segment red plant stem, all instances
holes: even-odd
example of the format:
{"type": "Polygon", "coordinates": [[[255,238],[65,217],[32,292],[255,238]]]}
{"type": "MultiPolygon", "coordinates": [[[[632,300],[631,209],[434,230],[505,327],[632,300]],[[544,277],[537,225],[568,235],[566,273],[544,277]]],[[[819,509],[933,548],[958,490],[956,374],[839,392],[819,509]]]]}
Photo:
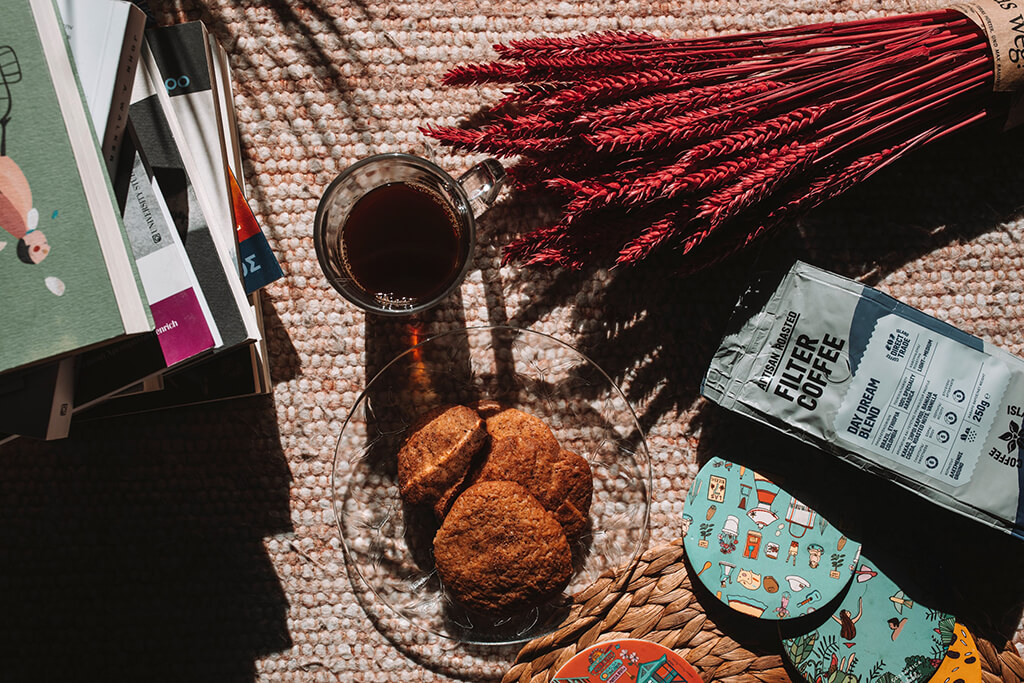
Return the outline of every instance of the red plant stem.
{"type": "Polygon", "coordinates": [[[577,38],[545,38],[510,42],[507,46],[495,46],[503,57],[520,57],[534,51],[582,50],[621,49],[646,49],[648,44],[662,46],[698,46],[704,44],[726,45],[731,43],[778,39],[789,36],[805,34],[856,36],[869,36],[886,27],[916,27],[947,22],[952,11],[940,10],[835,23],[830,22],[772,29],[765,31],[690,39],[668,40],[659,39],[649,34],[635,33],[616,33],[594,34],[577,38]]]}
{"type": "Polygon", "coordinates": [[[946,65],[953,61],[953,58],[940,56],[936,60],[905,73],[897,73],[890,78],[882,81],[861,92],[851,94],[838,101],[837,104],[844,107],[859,107],[865,110],[879,110],[895,99],[890,95],[882,99],[878,98],[886,93],[894,93],[904,99],[911,99],[919,93],[927,90],[932,84],[943,81],[954,82],[964,72],[973,70],[982,64],[976,61],[958,67],[951,73],[945,71],[946,65]],[[940,74],[923,83],[907,87],[908,82],[913,84],[915,77],[935,73],[937,68],[940,74]],[[956,78],[950,79],[951,74],[956,78]]]}
{"type": "Polygon", "coordinates": [[[830,110],[831,106],[802,108],[691,149],[676,162],[657,166],[653,171],[646,169],[620,174],[613,174],[605,181],[574,183],[570,189],[577,196],[564,208],[568,218],[606,206],[640,204],[650,201],[668,199],[682,194],[709,189],[744,172],[758,161],[757,157],[725,161],[714,168],[697,170],[694,163],[710,158],[725,157],[743,150],[751,149],[788,136],[810,127],[830,110]]]}
{"type": "MultiPolygon", "coordinates": [[[[571,191],[570,184],[581,178],[592,178],[602,173],[617,172],[618,164],[628,167],[644,163],[644,160],[627,157],[612,159],[605,155],[598,154],[591,148],[578,148],[574,147],[571,154],[558,150],[523,157],[508,170],[517,186],[521,181],[523,187],[543,185],[559,192],[571,191]]],[[[646,163],[658,163],[656,159],[646,159],[646,163]]]]}
{"type": "Polygon", "coordinates": [[[593,80],[563,91],[552,98],[551,103],[555,105],[579,104],[587,102],[599,101],[603,98],[618,98],[625,94],[649,92],[663,88],[682,87],[692,85],[692,79],[687,75],[665,70],[653,70],[623,76],[617,75],[593,80]]]}
{"type": "Polygon", "coordinates": [[[782,204],[740,240],[721,241],[709,250],[700,251],[700,257],[683,261],[679,274],[688,275],[727,258],[768,234],[790,217],[807,212],[842,194],[881,170],[912,150],[951,134],[987,118],[987,112],[978,112],[952,124],[933,127],[912,139],[867,155],[851,163],[845,170],[818,179],[811,183],[806,190],[782,204]]]}
{"type": "Polygon", "coordinates": [[[644,122],[621,128],[608,128],[582,137],[598,151],[641,150],[660,149],[677,146],[727,133],[744,124],[760,111],[754,107],[741,108],[724,106],[699,110],[687,115],[651,122],[644,122]]]}
{"type": "Polygon", "coordinates": [[[569,38],[547,38],[513,41],[505,45],[496,45],[495,49],[504,58],[521,58],[537,52],[555,54],[577,52],[591,50],[604,50],[630,43],[655,42],[661,40],[650,34],[633,32],[604,32],[569,38]]]}
{"type": "Polygon", "coordinates": [[[795,135],[815,125],[818,121],[827,117],[836,107],[835,103],[818,106],[807,106],[796,109],[732,134],[707,142],[692,148],[683,156],[680,165],[692,164],[698,161],[726,156],[753,149],[784,137],[795,135]]]}
{"type": "Polygon", "coordinates": [[[804,144],[794,143],[770,155],[766,166],[756,169],[733,185],[718,191],[706,198],[697,208],[696,221],[706,221],[705,226],[686,239],[683,248],[683,254],[699,244],[725,221],[734,216],[743,209],[762,200],[783,182],[801,171],[813,161],[815,156],[822,147],[827,145],[827,139],[804,144]]]}
{"type": "Polygon", "coordinates": [[[492,108],[492,110],[504,110],[517,109],[528,113],[540,105],[544,100],[565,87],[566,83],[554,82],[540,82],[534,83],[519,84],[492,108]]]}
{"type": "Polygon", "coordinates": [[[620,251],[615,264],[632,264],[648,256],[678,234],[681,226],[677,217],[673,215],[653,223],[639,236],[627,243],[620,251]]]}
{"type": "MultiPolygon", "coordinates": [[[[971,87],[988,82],[987,75],[982,74],[935,93],[930,93],[918,100],[913,100],[884,112],[884,115],[862,115],[860,122],[832,134],[849,138],[855,133],[859,134],[829,154],[831,155],[841,153],[846,149],[854,147],[872,138],[880,138],[885,130],[891,134],[899,130],[899,126],[905,123],[913,117],[921,115],[932,115],[932,111],[942,111],[941,106],[944,102],[959,98],[977,97],[977,92],[971,93],[971,87]]],[[[828,128],[821,132],[830,135],[828,128]]]]}
{"type": "Polygon", "coordinates": [[[710,44],[721,45],[748,42],[763,42],[768,43],[797,35],[826,36],[845,36],[850,43],[859,39],[871,42],[871,37],[885,31],[885,27],[903,26],[911,29],[937,25],[942,27],[959,25],[971,21],[958,12],[951,10],[939,10],[910,14],[896,15],[835,23],[829,22],[777,28],[764,31],[732,34],[705,38],[649,41],[641,42],[634,45],[624,45],[618,49],[629,50],[647,50],[666,49],[674,46],[687,47],[710,44]]]}

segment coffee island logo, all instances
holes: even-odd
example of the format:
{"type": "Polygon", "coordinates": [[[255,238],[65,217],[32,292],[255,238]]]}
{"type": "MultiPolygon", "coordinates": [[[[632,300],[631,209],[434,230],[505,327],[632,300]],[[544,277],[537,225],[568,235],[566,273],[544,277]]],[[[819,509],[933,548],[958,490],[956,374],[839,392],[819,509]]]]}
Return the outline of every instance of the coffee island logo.
{"type": "Polygon", "coordinates": [[[1022,435],[1019,423],[1012,420],[1009,423],[1009,430],[1000,435],[999,439],[1006,442],[1007,453],[1012,454],[1017,451],[1024,440],[1024,435],[1022,435]]]}
{"type": "Polygon", "coordinates": [[[902,329],[898,329],[889,334],[885,344],[886,356],[890,361],[899,361],[905,356],[910,344],[910,334],[906,331],[902,329]]]}
{"type": "Polygon", "coordinates": [[[1024,407],[1013,405],[1006,406],[1009,418],[1006,430],[997,437],[1003,444],[1002,448],[997,446],[990,449],[988,454],[993,460],[1012,468],[1019,468],[1024,466],[1024,431],[1022,431],[1020,418],[1024,412],[1024,407]]]}

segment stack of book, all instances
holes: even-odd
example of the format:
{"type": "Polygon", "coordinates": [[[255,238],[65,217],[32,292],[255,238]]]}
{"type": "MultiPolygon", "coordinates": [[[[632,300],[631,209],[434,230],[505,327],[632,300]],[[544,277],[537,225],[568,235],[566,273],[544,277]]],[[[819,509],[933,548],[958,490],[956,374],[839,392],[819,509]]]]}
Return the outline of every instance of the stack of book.
{"type": "Polygon", "coordinates": [[[227,53],[200,22],[146,28],[147,17],[135,4],[120,0],[10,0],[0,23],[0,270],[0,286],[7,296],[0,310],[0,442],[18,436],[48,439],[65,437],[73,418],[77,420],[269,392],[270,380],[259,298],[261,288],[282,273],[246,201],[227,53]]]}

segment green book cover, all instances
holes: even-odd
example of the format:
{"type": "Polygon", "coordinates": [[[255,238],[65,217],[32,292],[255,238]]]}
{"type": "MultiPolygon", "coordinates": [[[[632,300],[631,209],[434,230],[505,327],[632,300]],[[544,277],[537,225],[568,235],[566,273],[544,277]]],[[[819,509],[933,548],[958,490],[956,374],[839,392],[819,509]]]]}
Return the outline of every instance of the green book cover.
{"type": "Polygon", "coordinates": [[[49,0],[13,0],[5,3],[0,29],[0,290],[5,294],[0,310],[0,372],[152,329],[152,322],[125,242],[119,216],[54,7],[49,0]]]}

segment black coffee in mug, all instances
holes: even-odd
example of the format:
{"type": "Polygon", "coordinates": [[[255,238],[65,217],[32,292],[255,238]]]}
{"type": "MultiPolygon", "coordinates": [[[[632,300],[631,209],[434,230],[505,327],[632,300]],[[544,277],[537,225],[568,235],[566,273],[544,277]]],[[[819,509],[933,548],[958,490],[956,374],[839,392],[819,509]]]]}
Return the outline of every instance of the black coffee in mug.
{"type": "Polygon", "coordinates": [[[466,232],[461,230],[455,213],[443,197],[433,190],[419,184],[396,182],[375,188],[359,199],[352,208],[341,232],[343,258],[351,276],[358,286],[374,296],[388,300],[423,301],[438,295],[458,276],[462,264],[460,255],[466,252],[466,232]]]}
{"type": "Polygon", "coordinates": [[[372,156],[353,164],[332,181],[320,199],[312,231],[318,260],[329,283],[344,297],[369,312],[382,315],[408,315],[434,306],[460,285],[470,266],[475,239],[475,218],[495,202],[505,177],[503,166],[494,159],[483,160],[457,179],[425,159],[405,154],[393,153],[372,156]]]}

